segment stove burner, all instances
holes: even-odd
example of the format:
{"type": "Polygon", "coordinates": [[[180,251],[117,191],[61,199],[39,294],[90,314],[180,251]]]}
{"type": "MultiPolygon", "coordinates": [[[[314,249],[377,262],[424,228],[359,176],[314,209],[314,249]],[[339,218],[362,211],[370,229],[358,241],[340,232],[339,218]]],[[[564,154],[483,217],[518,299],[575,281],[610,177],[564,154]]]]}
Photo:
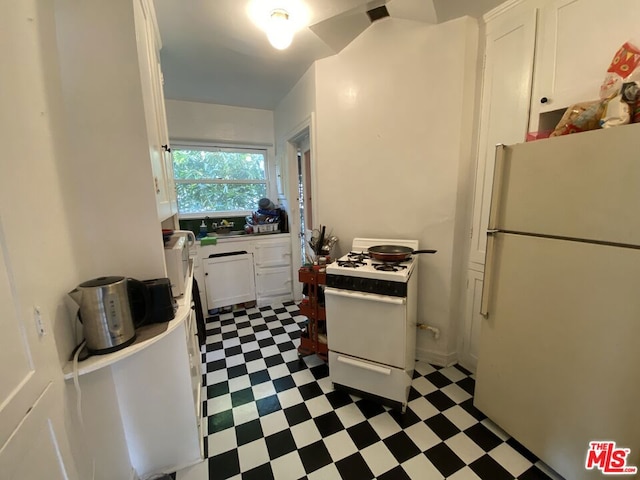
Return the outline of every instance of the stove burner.
{"type": "Polygon", "coordinates": [[[357,260],[338,260],[337,263],[339,267],[352,268],[357,268],[366,264],[361,261],[357,260]]]}
{"type": "Polygon", "coordinates": [[[354,252],[352,251],[347,254],[347,258],[350,260],[355,261],[362,263],[365,260],[370,258],[369,254],[365,252],[354,252]]]}
{"type": "Polygon", "coordinates": [[[402,265],[399,263],[382,263],[380,264],[372,264],[375,270],[382,271],[395,272],[406,269],[406,265],[402,265]]]}

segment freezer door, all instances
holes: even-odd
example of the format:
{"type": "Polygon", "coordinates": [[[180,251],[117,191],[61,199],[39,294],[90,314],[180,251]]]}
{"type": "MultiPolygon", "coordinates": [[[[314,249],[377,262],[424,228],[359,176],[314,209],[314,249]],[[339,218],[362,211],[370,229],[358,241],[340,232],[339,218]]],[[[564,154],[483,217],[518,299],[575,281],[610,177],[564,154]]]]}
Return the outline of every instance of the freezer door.
{"type": "Polygon", "coordinates": [[[640,250],[518,235],[496,234],[494,238],[493,281],[488,297],[488,318],[483,321],[480,337],[480,348],[474,404],[487,416],[567,479],[602,479],[602,472],[584,470],[589,441],[606,440],[631,449],[626,465],[640,466],[640,297],[640,250]]]}
{"type": "Polygon", "coordinates": [[[633,245],[640,245],[640,224],[637,220],[640,201],[640,124],[634,124],[505,147],[503,154],[498,156],[494,180],[494,193],[489,229],[533,233],[633,245]]]}

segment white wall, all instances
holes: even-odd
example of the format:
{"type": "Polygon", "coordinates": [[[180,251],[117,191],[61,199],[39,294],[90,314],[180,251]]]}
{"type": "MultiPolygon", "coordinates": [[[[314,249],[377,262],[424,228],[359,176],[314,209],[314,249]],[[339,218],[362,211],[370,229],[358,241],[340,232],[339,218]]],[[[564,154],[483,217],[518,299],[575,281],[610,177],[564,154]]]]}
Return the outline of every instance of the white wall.
{"type": "Polygon", "coordinates": [[[165,103],[169,133],[172,140],[213,141],[217,142],[265,145],[274,145],[274,120],[272,111],[266,110],[193,102],[180,101],[167,99],[165,103]]]}
{"type": "Polygon", "coordinates": [[[479,18],[484,14],[504,2],[504,0],[474,0],[471,2],[464,0],[433,0],[433,5],[436,12],[438,22],[442,23],[462,16],[467,15],[477,18],[479,18]]]}
{"type": "Polygon", "coordinates": [[[319,216],[318,222],[330,227],[340,239],[340,249],[344,253],[354,237],[418,238],[421,247],[438,249],[437,255],[420,257],[419,320],[439,328],[442,336],[436,342],[423,330],[418,335],[419,357],[440,363],[450,363],[456,360],[455,328],[463,301],[461,293],[463,265],[457,258],[466,256],[467,236],[462,224],[468,224],[472,125],[478,30],[476,20],[464,18],[433,26],[410,21],[388,18],[375,23],[339,54],[316,62],[316,146],[319,216]]]}
{"type": "Polygon", "coordinates": [[[58,51],[65,108],[65,123],[70,136],[69,149],[62,162],[64,187],[73,235],[77,240],[75,253],[80,260],[80,275],[85,280],[106,275],[130,276],[143,280],[166,276],[164,252],[157,212],[147,133],[133,13],[133,4],[130,0],[92,1],[55,0],[58,51]]]}
{"type": "Polygon", "coordinates": [[[305,73],[291,90],[280,102],[277,106],[274,113],[275,121],[275,133],[277,141],[277,146],[278,154],[282,151],[284,143],[288,140],[287,135],[296,133],[296,128],[307,119],[316,108],[316,68],[314,63],[305,73]]]}
{"type": "Polygon", "coordinates": [[[219,143],[229,145],[255,146],[266,147],[268,156],[267,169],[271,187],[267,195],[275,201],[277,197],[275,185],[276,174],[274,146],[274,116],[272,111],[266,110],[205,103],[181,101],[166,99],[165,104],[169,135],[172,142],[186,141],[219,143]]]}

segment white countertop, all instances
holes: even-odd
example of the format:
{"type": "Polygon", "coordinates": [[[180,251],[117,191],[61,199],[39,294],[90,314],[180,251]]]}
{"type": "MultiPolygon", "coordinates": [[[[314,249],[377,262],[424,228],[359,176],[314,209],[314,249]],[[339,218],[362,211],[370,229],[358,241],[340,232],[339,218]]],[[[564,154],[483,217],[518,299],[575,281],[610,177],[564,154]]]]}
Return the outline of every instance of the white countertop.
{"type": "MultiPolygon", "coordinates": [[[[183,323],[188,317],[191,311],[191,306],[193,275],[193,259],[190,262],[190,270],[187,283],[185,287],[185,294],[177,299],[178,309],[174,319],[168,322],[158,323],[146,325],[136,329],[136,339],[133,344],[115,352],[103,355],[95,355],[91,356],[85,360],[78,362],[78,376],[90,373],[102,368],[109,366],[125,358],[127,358],[147,348],[165,337],[183,323]]],[[[73,361],[68,361],[63,370],[65,380],[73,379],[74,375],[73,361]]]]}

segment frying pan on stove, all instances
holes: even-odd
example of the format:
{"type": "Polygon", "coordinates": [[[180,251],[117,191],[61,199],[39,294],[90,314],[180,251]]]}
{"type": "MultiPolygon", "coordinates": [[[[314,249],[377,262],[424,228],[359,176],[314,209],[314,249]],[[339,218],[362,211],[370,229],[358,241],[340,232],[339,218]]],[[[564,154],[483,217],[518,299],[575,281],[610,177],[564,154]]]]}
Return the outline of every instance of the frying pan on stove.
{"type": "Polygon", "coordinates": [[[393,245],[380,245],[376,246],[373,246],[368,249],[369,254],[372,259],[385,262],[401,262],[410,259],[412,255],[423,253],[433,254],[437,252],[437,250],[414,250],[408,247],[393,245]]]}

